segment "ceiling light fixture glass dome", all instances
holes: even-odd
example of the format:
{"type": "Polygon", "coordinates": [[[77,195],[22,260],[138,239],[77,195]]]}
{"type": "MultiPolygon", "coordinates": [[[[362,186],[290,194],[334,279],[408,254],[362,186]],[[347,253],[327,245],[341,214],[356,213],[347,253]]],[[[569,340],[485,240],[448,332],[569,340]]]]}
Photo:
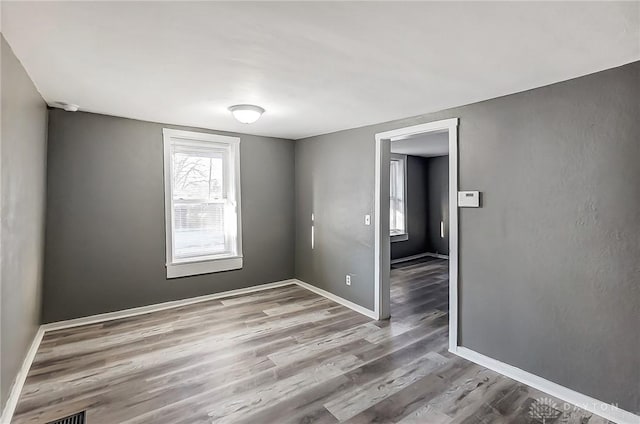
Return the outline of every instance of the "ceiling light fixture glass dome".
{"type": "Polygon", "coordinates": [[[229,106],[229,110],[238,121],[245,124],[250,124],[256,122],[266,110],[256,105],[244,104],[229,106]]]}

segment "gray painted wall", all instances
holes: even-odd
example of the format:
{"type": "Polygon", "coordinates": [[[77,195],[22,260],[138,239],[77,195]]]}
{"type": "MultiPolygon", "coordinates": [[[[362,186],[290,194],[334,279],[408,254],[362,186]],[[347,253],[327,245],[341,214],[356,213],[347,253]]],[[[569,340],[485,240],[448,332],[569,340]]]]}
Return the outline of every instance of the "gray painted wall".
{"type": "Polygon", "coordinates": [[[614,402],[626,410],[640,413],[640,331],[640,197],[637,192],[640,184],[640,62],[542,88],[437,113],[304,139],[296,143],[296,277],[371,309],[373,305],[374,227],[364,225],[363,215],[373,213],[374,191],[374,135],[378,132],[451,117],[459,117],[459,169],[461,190],[483,190],[483,208],[460,210],[460,332],[462,345],[603,401],[614,402]],[[310,212],[316,212],[316,249],[310,249],[310,212]],[[344,274],[355,275],[351,287],[344,285],[344,274]]]}
{"type": "Polygon", "coordinates": [[[396,241],[391,243],[391,258],[393,259],[406,257],[422,253],[428,252],[429,237],[427,233],[428,213],[427,158],[415,156],[407,156],[407,200],[407,221],[408,239],[404,241],[396,241]]]}
{"type": "Polygon", "coordinates": [[[39,326],[44,236],[44,226],[47,116],[46,105],[24,69],[2,35],[1,40],[1,107],[0,177],[1,183],[0,210],[1,221],[0,242],[0,408],[4,407],[12,385],[39,326]]]}
{"type": "Polygon", "coordinates": [[[57,110],[50,110],[47,226],[43,313],[44,322],[49,322],[246,287],[293,277],[293,211],[294,143],[290,140],[241,135],[241,181],[244,266],[241,270],[166,280],[165,251],[162,127],[179,127],[82,112],[70,113],[57,110]]]}
{"type": "Polygon", "coordinates": [[[428,248],[428,252],[449,255],[449,184],[448,185],[449,171],[448,156],[426,158],[426,165],[427,175],[426,175],[428,214],[427,222],[428,248]],[[445,229],[444,238],[441,237],[440,221],[444,221],[444,227],[445,229]]]}
{"type": "Polygon", "coordinates": [[[364,225],[364,214],[371,214],[373,220],[374,163],[373,134],[372,129],[362,128],[295,141],[295,193],[296,197],[295,268],[296,278],[324,289],[367,308],[373,309],[373,226],[364,225]],[[311,243],[311,217],[314,213],[315,240],[313,249],[311,243]],[[351,286],[345,286],[345,274],[352,275],[351,286]]]}

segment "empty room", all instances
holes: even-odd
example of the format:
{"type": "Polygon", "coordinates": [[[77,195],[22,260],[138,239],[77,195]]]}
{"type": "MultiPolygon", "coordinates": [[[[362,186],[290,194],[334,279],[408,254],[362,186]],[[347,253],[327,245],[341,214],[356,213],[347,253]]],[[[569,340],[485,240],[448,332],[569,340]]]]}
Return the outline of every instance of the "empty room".
{"type": "Polygon", "coordinates": [[[472,1],[0,1],[0,97],[0,424],[347,423],[449,424],[640,424],[640,1],[500,2],[472,1]]]}

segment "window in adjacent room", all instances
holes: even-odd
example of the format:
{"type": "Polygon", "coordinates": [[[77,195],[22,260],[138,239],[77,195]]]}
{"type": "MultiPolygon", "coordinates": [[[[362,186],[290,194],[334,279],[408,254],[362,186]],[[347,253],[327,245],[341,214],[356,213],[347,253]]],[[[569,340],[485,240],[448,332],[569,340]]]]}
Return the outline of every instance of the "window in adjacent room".
{"type": "Polygon", "coordinates": [[[166,262],[168,278],[216,272],[242,268],[240,199],[239,138],[203,133],[164,129],[165,210],[166,238],[166,262]]]}
{"type": "Polygon", "coordinates": [[[390,229],[391,241],[401,241],[408,240],[406,216],[406,156],[392,154],[390,164],[390,229]]]}

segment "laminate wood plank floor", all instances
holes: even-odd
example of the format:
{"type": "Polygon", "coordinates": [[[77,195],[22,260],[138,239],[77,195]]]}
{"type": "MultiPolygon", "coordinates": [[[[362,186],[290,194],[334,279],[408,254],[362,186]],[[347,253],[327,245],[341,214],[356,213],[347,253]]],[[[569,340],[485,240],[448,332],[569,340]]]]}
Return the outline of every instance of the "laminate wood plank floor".
{"type": "Polygon", "coordinates": [[[378,323],[302,288],[293,285],[116,320],[46,333],[29,373],[13,419],[14,424],[45,423],[86,409],[87,424],[262,423],[520,423],[539,423],[529,411],[545,412],[545,422],[605,424],[603,419],[572,407],[569,411],[563,402],[448,353],[448,265],[446,260],[427,259],[392,266],[392,319],[378,323]]]}

